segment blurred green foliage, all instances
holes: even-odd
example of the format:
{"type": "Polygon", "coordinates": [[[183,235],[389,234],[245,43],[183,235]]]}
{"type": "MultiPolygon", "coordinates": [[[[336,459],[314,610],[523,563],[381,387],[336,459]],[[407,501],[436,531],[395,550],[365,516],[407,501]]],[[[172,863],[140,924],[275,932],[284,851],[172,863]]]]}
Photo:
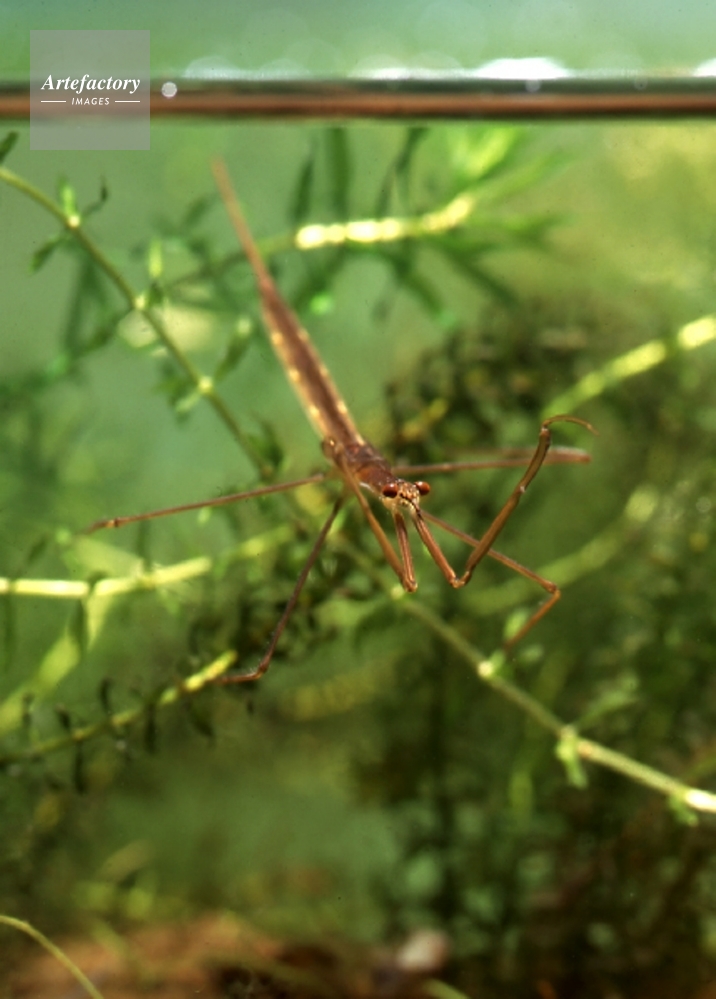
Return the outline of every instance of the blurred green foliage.
{"type": "MultiPolygon", "coordinates": [[[[137,285],[128,287],[116,248],[79,241],[67,217],[95,215],[108,203],[104,184],[87,209],[62,180],[55,218],[32,260],[38,271],[65,253],[73,266],[64,324],[53,356],[0,381],[3,537],[3,695],[0,705],[3,835],[0,872],[7,909],[60,921],[157,919],[206,907],[229,906],[274,926],[392,936],[425,924],[445,927],[454,945],[453,979],[468,995],[617,995],[665,981],[682,995],[712,974],[716,943],[713,821],[616,773],[581,762],[569,735],[583,736],[690,785],[710,786],[716,764],[713,612],[714,344],[688,345],[684,324],[712,306],[708,286],[684,296],[602,270],[590,276],[559,259],[562,149],[513,129],[407,130],[365,182],[358,136],[338,128],[314,135],[296,165],[285,234],[261,242],[285,293],[311,327],[331,330],[344,286],[365,261],[381,269],[382,290],[372,296],[370,316],[381,334],[418,313],[437,333],[393,381],[378,354],[361,381],[385,384],[386,418],[373,422],[388,455],[417,464],[469,459],[476,448],[533,447],[541,420],[566,398],[601,432],[595,443],[570,425],[554,427],[555,439],[594,450],[592,466],[544,467],[500,540],[499,549],[566,586],[563,601],[505,661],[492,657],[498,681],[573,725],[560,739],[480,683],[459,646],[490,656],[541,597],[499,564],[485,563],[464,591],[449,590],[425,557],[418,560],[419,594],[401,600],[357,509],[347,508],[308,583],[267,679],[250,691],[216,689],[207,680],[233,665],[248,669],[265,647],[328,509],[328,486],[224,508],[184,529],[155,525],[87,537],[76,533],[97,516],[98,484],[119,481],[113,452],[88,457],[73,396],[97,358],[118,347],[152,368],[155,389],[177,418],[177,436],[207,403],[247,459],[226,492],[299,471],[254,370],[248,383],[235,380],[266,347],[251,281],[211,192],[196,199],[176,223],[162,218],[127,255],[137,285]],[[641,367],[623,363],[642,344],[652,344],[641,367]],[[228,387],[245,405],[227,408],[220,393],[228,387]],[[236,800],[212,822],[211,813],[226,796],[236,800]],[[65,468],[90,469],[73,483],[65,468]],[[351,225],[371,221],[370,239],[351,225]],[[325,841],[321,862],[312,851],[313,841],[325,841]],[[538,198],[552,184],[552,205],[538,198]]],[[[497,469],[436,477],[428,509],[478,538],[509,494],[518,472],[497,469]]],[[[464,546],[449,537],[445,547],[458,565],[464,546]]]]}

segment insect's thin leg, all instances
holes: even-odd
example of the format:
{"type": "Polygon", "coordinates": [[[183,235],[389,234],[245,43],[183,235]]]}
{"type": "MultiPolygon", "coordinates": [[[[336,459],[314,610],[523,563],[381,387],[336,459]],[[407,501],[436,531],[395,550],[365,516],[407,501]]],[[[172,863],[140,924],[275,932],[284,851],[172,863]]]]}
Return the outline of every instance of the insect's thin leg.
{"type": "MultiPolygon", "coordinates": [[[[547,592],[548,596],[515,635],[504,644],[504,649],[509,650],[523,638],[551,609],[561,597],[561,591],[556,584],[511,558],[491,548],[485,554],[537,584],[547,592]]],[[[422,523],[423,531],[416,520],[416,526],[430,553],[450,583],[455,587],[462,586],[462,578],[456,576],[435,539],[429,531],[426,524],[422,523]]],[[[480,541],[441,519],[421,510],[422,517],[473,547],[480,546],[480,541]]]]}
{"type": "Polygon", "coordinates": [[[128,516],[110,518],[97,521],[84,530],[82,534],[89,534],[107,528],[118,528],[129,524],[158,518],[184,512],[201,509],[222,506],[275,493],[287,491],[305,485],[324,481],[327,477],[325,473],[318,473],[302,479],[259,487],[250,490],[209,499],[128,516]]]}
{"type": "Polygon", "coordinates": [[[405,520],[399,511],[392,512],[401,555],[399,559],[388,537],[373,512],[344,456],[339,450],[334,449],[332,458],[343,477],[346,485],[356,497],[363,513],[380,546],[385,557],[406,592],[415,592],[417,588],[413,562],[405,520]]]}
{"type": "MultiPolygon", "coordinates": [[[[449,584],[456,588],[468,582],[476,566],[501,530],[524,491],[546,459],[552,437],[548,428],[551,423],[561,421],[575,422],[592,430],[591,426],[578,418],[569,416],[556,416],[544,421],[540,430],[540,438],[536,449],[529,450],[512,449],[510,458],[519,458],[518,464],[522,465],[529,456],[530,462],[527,470],[498,516],[486,533],[490,538],[490,544],[484,545],[485,537],[479,541],[466,535],[464,539],[475,548],[467,563],[463,576],[458,577],[424,521],[435,519],[423,511],[420,516],[414,518],[414,523],[423,542],[449,584]]],[[[388,562],[406,591],[413,592],[417,589],[411,552],[404,518],[399,511],[392,512],[400,549],[401,559],[397,556],[385,532],[379,523],[354,476],[349,464],[338,450],[334,450],[332,456],[347,485],[355,495],[368,522],[388,562]]],[[[557,451],[559,461],[582,461],[590,457],[578,449],[562,448],[557,451]]],[[[443,466],[434,466],[439,470],[448,470],[443,466]]],[[[450,529],[436,518],[435,522],[450,529]]],[[[417,466],[414,471],[422,470],[424,466],[417,466]]],[[[467,467],[473,467],[473,463],[467,463],[467,467]]],[[[455,466],[450,466],[450,470],[455,470],[455,466]]]]}
{"type": "MultiPolygon", "coordinates": [[[[407,465],[392,465],[392,469],[396,474],[410,476],[414,474],[425,474],[429,475],[498,468],[522,467],[530,462],[534,454],[534,448],[507,448],[491,450],[488,457],[468,461],[448,462],[433,464],[407,465]]],[[[582,449],[569,447],[551,447],[544,460],[544,464],[550,465],[559,464],[586,463],[591,462],[591,455],[582,449]]]]}
{"type": "Polygon", "coordinates": [[[541,619],[548,613],[561,597],[561,591],[555,583],[536,573],[513,559],[498,552],[494,549],[490,549],[487,555],[505,565],[524,577],[536,583],[546,591],[549,596],[536,609],[530,617],[510,639],[504,643],[504,649],[509,650],[524,638],[541,619]]]}
{"type": "Polygon", "coordinates": [[[316,561],[328,534],[345,500],[345,496],[341,496],[335,503],[312,548],[295,586],[273,633],[265,653],[252,672],[244,674],[230,674],[217,678],[214,682],[219,685],[225,685],[249,682],[259,679],[268,669],[279,641],[286,627],[290,617],[295,607],[312,568],[316,561]]]}

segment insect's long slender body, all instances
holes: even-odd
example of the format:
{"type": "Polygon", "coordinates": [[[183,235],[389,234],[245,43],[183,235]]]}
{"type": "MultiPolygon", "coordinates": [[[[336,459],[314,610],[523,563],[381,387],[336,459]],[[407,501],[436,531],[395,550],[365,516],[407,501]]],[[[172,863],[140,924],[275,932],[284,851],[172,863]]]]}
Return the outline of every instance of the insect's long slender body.
{"type": "MultiPolygon", "coordinates": [[[[526,470],[481,538],[476,539],[422,509],[420,500],[431,491],[427,482],[402,479],[381,452],[361,435],[318,352],[293,311],[285,303],[257,247],[236,200],[225,166],[218,161],[214,168],[216,180],[230,218],[256,280],[261,300],[264,321],[273,347],[310,420],[321,439],[323,454],[331,461],[345,485],[344,493],[335,503],[316,540],[264,656],[253,671],[224,677],[219,683],[239,683],[255,680],[266,671],[305,583],[347,494],[355,495],[385,557],[406,591],[414,592],[417,588],[406,518],[414,525],[419,537],[450,586],[458,589],[470,581],[475,568],[486,556],[494,559],[542,587],[548,596],[506,645],[513,646],[552,608],[561,595],[558,586],[491,547],[544,462],[589,461],[586,452],[570,448],[558,449],[548,458],[551,441],[550,425],[559,421],[571,421],[592,430],[587,422],[571,416],[559,415],[543,420],[535,449],[531,452],[512,449],[493,460],[423,466],[415,471],[437,474],[460,468],[525,466],[526,470]],[[458,538],[472,548],[461,575],[456,574],[430,530],[429,522],[458,538]],[[398,543],[397,553],[366,499],[365,492],[375,495],[392,515],[398,543]]],[[[289,489],[326,478],[320,474],[289,483],[263,486],[250,491],[158,511],[96,522],[89,530],[112,527],[204,506],[215,506],[289,489]]]]}
{"type": "Polygon", "coordinates": [[[417,589],[405,524],[400,508],[408,508],[423,532],[428,530],[420,514],[420,497],[429,491],[427,484],[409,482],[396,476],[386,458],[361,435],[329,373],[307,333],[280,294],[260,254],[235,198],[223,165],[216,164],[215,173],[234,228],[255,275],[261,299],[263,317],[272,345],[311,421],[321,437],[324,454],[334,463],[351,490],[356,492],[383,549],[405,588],[411,591],[417,589]],[[380,498],[392,511],[402,556],[402,563],[398,559],[383,532],[356,486],[362,486],[380,498]]]}
{"type": "Polygon", "coordinates": [[[420,501],[431,489],[423,480],[412,482],[398,476],[384,456],[360,434],[325,365],[296,316],[284,302],[260,254],[240,209],[223,163],[216,163],[215,176],[232,223],[256,278],[265,322],[271,342],[322,441],[323,452],[334,464],[349,490],[355,494],[386,557],[406,591],[417,590],[405,514],[410,518],[427,550],[450,585],[457,588],[468,583],[477,564],[488,555],[539,583],[548,592],[548,598],[512,640],[517,641],[551,608],[561,595],[557,586],[492,549],[492,545],[544,461],[551,443],[550,424],[565,420],[589,426],[579,419],[568,416],[556,416],[544,421],[540,430],[538,444],[520,481],[481,539],[474,539],[422,510],[420,501]],[[473,547],[462,575],[456,574],[430,531],[428,520],[461,538],[473,547]],[[378,497],[391,513],[399,545],[399,558],[362,492],[361,487],[378,497]]]}
{"type": "Polygon", "coordinates": [[[221,182],[223,195],[230,198],[227,204],[231,219],[255,276],[261,299],[263,317],[271,343],[287,375],[317,432],[324,439],[330,438],[346,447],[365,444],[323,361],[296,316],[282,298],[261,256],[230,188],[226,188],[228,180],[218,165],[217,179],[221,182]]]}

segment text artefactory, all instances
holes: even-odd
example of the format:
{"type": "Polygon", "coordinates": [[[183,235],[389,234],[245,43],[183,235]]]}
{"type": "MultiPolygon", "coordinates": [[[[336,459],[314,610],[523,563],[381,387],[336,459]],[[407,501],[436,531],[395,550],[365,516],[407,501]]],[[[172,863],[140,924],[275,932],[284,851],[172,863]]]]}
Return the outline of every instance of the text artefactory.
{"type": "Polygon", "coordinates": [[[55,78],[54,84],[52,76],[48,76],[47,80],[42,85],[40,89],[55,91],[59,90],[72,91],[80,95],[83,91],[125,91],[131,95],[135,93],[141,83],[141,79],[116,79],[112,77],[97,79],[86,74],[80,79],[74,79],[70,77],[62,78],[55,78]]]}

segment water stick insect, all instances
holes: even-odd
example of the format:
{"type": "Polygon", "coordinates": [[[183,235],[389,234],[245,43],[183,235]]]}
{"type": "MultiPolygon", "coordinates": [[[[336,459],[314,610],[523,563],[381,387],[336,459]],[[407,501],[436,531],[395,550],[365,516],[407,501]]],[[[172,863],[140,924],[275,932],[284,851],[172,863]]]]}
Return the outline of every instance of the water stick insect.
{"type": "MultiPolygon", "coordinates": [[[[548,595],[506,645],[510,647],[522,639],[560,598],[559,586],[496,550],[492,546],[543,464],[589,461],[589,455],[576,448],[554,448],[550,453],[552,424],[570,421],[593,431],[588,422],[569,415],[555,415],[542,421],[536,447],[530,450],[512,449],[487,460],[416,466],[393,465],[359,431],[328,370],[298,318],[283,299],[257,247],[237,201],[224,163],[214,164],[215,179],[234,229],[254,274],[261,301],[263,320],[273,348],[321,441],[322,451],[344,486],[316,540],[262,659],[251,672],[224,676],[219,683],[242,683],[256,680],[266,672],[312,568],[342,506],[350,496],[355,496],[388,564],[406,592],[416,592],[417,585],[408,529],[410,523],[448,584],[457,590],[468,583],[480,562],[488,556],[539,585],[548,595]],[[412,473],[436,474],[482,468],[526,466],[526,470],[481,538],[477,539],[423,509],[420,501],[430,493],[430,485],[422,479],[406,479],[401,476],[412,473]],[[432,532],[431,524],[462,540],[472,549],[460,574],[454,570],[432,532]],[[372,509],[366,494],[378,500],[391,514],[397,540],[396,550],[372,509]]],[[[262,487],[209,500],[129,516],[112,518],[94,523],[89,532],[187,511],[237,502],[324,481],[331,473],[323,472],[301,479],[262,487]]]]}

